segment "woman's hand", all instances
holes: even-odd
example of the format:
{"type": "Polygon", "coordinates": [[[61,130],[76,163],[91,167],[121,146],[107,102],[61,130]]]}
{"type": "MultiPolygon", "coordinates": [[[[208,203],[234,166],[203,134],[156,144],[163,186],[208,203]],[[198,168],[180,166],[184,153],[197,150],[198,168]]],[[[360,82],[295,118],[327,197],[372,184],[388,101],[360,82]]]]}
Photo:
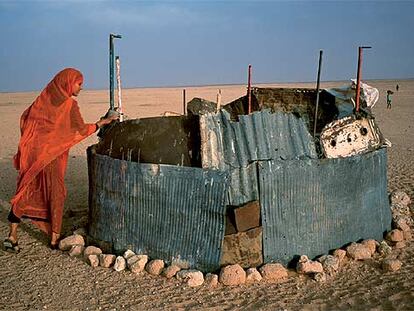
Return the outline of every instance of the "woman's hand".
{"type": "Polygon", "coordinates": [[[101,118],[97,123],[96,121],[96,125],[100,128],[105,125],[109,124],[113,121],[119,119],[119,115],[115,114],[114,115],[110,115],[110,116],[105,118],[101,118]]]}

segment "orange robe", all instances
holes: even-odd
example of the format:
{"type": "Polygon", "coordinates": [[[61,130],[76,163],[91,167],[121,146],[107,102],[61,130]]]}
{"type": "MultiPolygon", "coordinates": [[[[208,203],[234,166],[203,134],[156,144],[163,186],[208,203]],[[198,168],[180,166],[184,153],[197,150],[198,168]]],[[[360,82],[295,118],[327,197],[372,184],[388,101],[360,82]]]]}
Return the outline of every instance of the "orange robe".
{"type": "Polygon", "coordinates": [[[19,171],[16,194],[11,200],[12,211],[17,218],[26,217],[31,218],[34,223],[42,230],[49,234],[53,232],[60,234],[63,214],[63,208],[66,192],[64,181],[69,149],[76,144],[96,131],[96,124],[85,124],[81,116],[77,102],[71,96],[73,92],[72,88],[75,83],[84,81],[82,75],[77,69],[67,68],[58,73],[37,98],[23,113],[20,120],[21,136],[17,153],[14,157],[14,166],[19,171]]]}

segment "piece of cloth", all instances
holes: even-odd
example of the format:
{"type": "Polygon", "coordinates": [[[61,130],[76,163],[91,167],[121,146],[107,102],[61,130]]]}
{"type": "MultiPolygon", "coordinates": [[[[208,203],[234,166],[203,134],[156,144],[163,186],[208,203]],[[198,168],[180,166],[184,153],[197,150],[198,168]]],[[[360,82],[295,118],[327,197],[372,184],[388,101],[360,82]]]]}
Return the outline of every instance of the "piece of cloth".
{"type": "Polygon", "coordinates": [[[66,194],[64,181],[69,149],[76,144],[96,131],[96,123],[85,124],[81,116],[77,102],[71,97],[75,83],[83,82],[83,76],[77,69],[67,68],[57,74],[36,99],[22,114],[20,121],[21,136],[17,152],[14,158],[14,166],[19,171],[16,194],[11,201],[13,214],[18,218],[25,217],[31,218],[34,224],[50,235],[51,232],[60,233],[63,214],[63,205],[66,194]]]}

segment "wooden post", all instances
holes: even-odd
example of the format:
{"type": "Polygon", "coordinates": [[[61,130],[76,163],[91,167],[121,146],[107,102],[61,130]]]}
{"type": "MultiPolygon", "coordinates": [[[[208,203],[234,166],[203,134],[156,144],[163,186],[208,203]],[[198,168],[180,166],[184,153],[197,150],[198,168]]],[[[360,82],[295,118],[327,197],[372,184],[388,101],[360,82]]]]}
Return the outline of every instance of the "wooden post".
{"type": "Polygon", "coordinates": [[[118,104],[119,120],[121,122],[123,122],[123,113],[122,100],[121,87],[120,68],[120,60],[119,56],[116,56],[116,71],[117,89],[118,104]]]}
{"type": "Polygon", "coordinates": [[[186,91],[187,90],[183,89],[183,115],[186,115],[186,91]]]}
{"type": "Polygon", "coordinates": [[[360,86],[361,76],[362,58],[362,54],[363,49],[367,49],[372,47],[366,46],[360,46],[358,49],[358,57],[357,76],[356,94],[355,103],[355,108],[356,112],[359,112],[360,104],[360,86]]]}
{"type": "Polygon", "coordinates": [[[216,112],[218,112],[220,110],[221,106],[221,89],[219,89],[217,95],[217,103],[216,112]]]}
{"type": "Polygon", "coordinates": [[[320,79],[321,66],[322,62],[322,56],[323,52],[324,51],[320,50],[319,57],[318,72],[317,77],[316,96],[315,114],[314,123],[314,129],[313,136],[315,139],[316,133],[317,121],[318,109],[319,97],[320,79]]]}
{"type": "Polygon", "coordinates": [[[250,63],[248,66],[248,114],[252,113],[251,112],[252,107],[251,106],[251,67],[252,67],[250,63]]]}

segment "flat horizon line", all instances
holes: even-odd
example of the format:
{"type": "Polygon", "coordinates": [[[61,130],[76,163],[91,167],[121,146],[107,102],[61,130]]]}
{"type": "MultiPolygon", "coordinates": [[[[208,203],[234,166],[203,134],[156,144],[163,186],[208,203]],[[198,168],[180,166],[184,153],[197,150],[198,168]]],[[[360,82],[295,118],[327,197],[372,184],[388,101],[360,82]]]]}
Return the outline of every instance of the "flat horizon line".
{"type": "MultiPolygon", "coordinates": [[[[225,86],[239,86],[248,85],[245,83],[224,83],[220,84],[200,84],[192,85],[188,84],[180,85],[155,86],[145,86],[125,87],[121,88],[124,90],[133,89],[151,89],[184,88],[204,87],[225,86]]],[[[255,85],[261,85],[266,84],[270,85],[275,84],[291,84],[312,83],[316,83],[316,81],[290,81],[288,82],[257,82],[252,84],[252,88],[255,85]]],[[[363,79],[363,81],[399,81],[414,80],[414,77],[410,78],[399,78],[395,79],[391,78],[367,79],[363,79]]],[[[22,91],[0,91],[0,94],[9,93],[23,93],[38,92],[41,90],[24,90],[22,91]]],[[[321,81],[321,83],[344,82],[352,80],[350,79],[346,79],[344,80],[331,80],[321,81]]],[[[108,90],[108,88],[88,88],[83,91],[103,91],[108,90]]]]}

